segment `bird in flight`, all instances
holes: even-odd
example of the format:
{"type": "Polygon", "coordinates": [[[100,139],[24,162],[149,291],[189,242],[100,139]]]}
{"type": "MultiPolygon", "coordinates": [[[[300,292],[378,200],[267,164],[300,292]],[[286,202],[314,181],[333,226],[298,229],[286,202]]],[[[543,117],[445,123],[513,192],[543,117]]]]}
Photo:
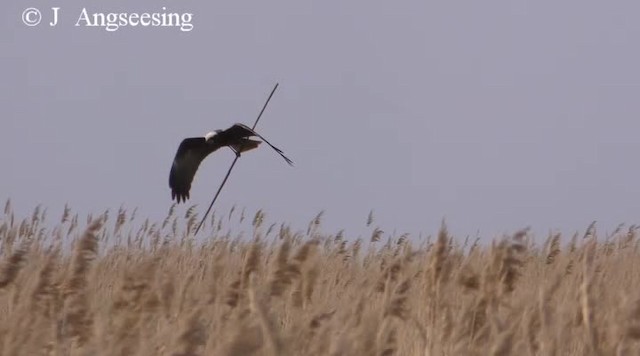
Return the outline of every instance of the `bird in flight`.
{"type": "Polygon", "coordinates": [[[203,137],[194,137],[184,139],[180,144],[172,164],[169,180],[169,185],[172,191],[172,200],[176,199],[177,203],[184,202],[188,199],[192,181],[200,164],[208,155],[222,147],[228,146],[233,150],[238,157],[244,152],[257,148],[262,141],[252,140],[248,137],[254,136],[259,138],[280,154],[289,165],[293,166],[293,162],[278,148],[274,146],[252,129],[243,124],[237,123],[225,130],[217,130],[208,133],[203,137]]]}

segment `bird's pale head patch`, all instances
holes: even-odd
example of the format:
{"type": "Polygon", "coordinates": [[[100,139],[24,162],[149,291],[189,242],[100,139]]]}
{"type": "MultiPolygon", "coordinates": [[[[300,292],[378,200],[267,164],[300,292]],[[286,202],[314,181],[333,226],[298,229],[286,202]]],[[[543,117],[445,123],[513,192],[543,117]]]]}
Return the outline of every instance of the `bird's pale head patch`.
{"type": "Polygon", "coordinates": [[[209,132],[204,136],[206,140],[209,140],[210,139],[218,133],[215,132],[209,132]]]}

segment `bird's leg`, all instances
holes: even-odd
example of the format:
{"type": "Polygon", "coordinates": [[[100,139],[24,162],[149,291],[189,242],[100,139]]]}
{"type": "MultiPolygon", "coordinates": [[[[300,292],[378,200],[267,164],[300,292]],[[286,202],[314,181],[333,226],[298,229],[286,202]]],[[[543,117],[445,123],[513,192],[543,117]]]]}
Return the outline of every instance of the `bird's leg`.
{"type": "Polygon", "coordinates": [[[237,155],[235,156],[239,158],[241,155],[240,151],[235,149],[234,147],[229,146],[229,148],[237,155]]]}

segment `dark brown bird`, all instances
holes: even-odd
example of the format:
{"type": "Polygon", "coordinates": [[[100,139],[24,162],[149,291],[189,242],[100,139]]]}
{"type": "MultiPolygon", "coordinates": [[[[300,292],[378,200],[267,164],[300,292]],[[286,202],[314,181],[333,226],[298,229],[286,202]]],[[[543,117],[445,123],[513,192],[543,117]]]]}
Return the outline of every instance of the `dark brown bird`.
{"type": "Polygon", "coordinates": [[[169,185],[172,191],[172,200],[175,199],[178,203],[183,202],[190,198],[189,194],[192,182],[196,172],[200,164],[208,155],[222,147],[229,146],[239,157],[242,152],[244,152],[257,148],[261,141],[252,140],[248,138],[254,136],[259,138],[266,143],[282,156],[289,165],[293,165],[293,163],[281,150],[270,143],[264,138],[246,125],[237,123],[225,130],[216,130],[208,133],[203,137],[186,138],[180,143],[171,168],[169,180],[169,185]]]}

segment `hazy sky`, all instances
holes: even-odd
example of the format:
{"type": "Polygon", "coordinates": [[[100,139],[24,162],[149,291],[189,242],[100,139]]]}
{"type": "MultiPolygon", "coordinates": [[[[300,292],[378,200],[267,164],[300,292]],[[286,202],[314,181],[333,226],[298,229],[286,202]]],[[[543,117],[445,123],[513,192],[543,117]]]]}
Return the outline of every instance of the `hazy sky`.
{"type": "MultiPolygon", "coordinates": [[[[269,221],[288,222],[302,229],[320,210],[325,210],[324,229],[357,235],[363,232],[367,214],[373,208],[377,225],[387,232],[434,233],[444,217],[454,233],[489,237],[527,226],[542,235],[555,228],[570,233],[597,219],[600,230],[611,230],[619,223],[638,224],[640,207],[640,140],[640,4],[636,1],[552,0],[468,1],[297,0],[249,1],[200,1],[114,0],[97,2],[69,0],[0,1],[0,201],[11,198],[18,211],[27,214],[40,202],[56,216],[66,202],[81,214],[125,207],[138,209],[139,216],[163,219],[171,203],[168,174],[179,141],[239,122],[251,124],[275,82],[281,84],[257,129],[297,163],[293,169],[265,145],[240,159],[216,207],[226,213],[234,203],[252,213],[263,207],[269,221]],[[193,12],[193,30],[186,33],[175,27],[123,27],[111,33],[103,27],[74,26],[84,6],[88,12],[166,12],[193,12]],[[22,11],[33,5],[45,15],[39,26],[27,27],[21,20],[22,11]],[[55,6],[60,7],[58,26],[48,26],[55,6]]],[[[234,156],[228,149],[211,155],[201,166],[191,190],[191,202],[204,211],[234,156]]]]}

